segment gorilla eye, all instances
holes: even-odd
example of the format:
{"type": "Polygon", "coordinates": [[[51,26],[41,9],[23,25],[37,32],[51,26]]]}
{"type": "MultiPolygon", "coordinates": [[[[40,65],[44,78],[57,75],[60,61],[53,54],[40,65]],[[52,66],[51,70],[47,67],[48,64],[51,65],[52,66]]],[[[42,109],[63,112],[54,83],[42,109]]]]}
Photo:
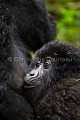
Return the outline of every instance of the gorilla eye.
{"type": "Polygon", "coordinates": [[[36,63],[36,67],[37,69],[40,65],[40,62],[36,63]]]}
{"type": "Polygon", "coordinates": [[[46,60],[51,60],[51,57],[47,57],[46,60]]]}
{"type": "Polygon", "coordinates": [[[44,64],[44,68],[47,69],[49,68],[50,63],[49,62],[45,62],[44,64]]]}

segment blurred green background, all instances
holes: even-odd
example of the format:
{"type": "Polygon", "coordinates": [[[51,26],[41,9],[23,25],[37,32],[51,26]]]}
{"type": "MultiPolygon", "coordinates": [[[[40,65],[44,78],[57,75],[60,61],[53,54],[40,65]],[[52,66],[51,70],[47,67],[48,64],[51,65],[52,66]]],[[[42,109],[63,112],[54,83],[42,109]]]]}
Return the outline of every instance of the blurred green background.
{"type": "Polygon", "coordinates": [[[51,15],[52,14],[54,16],[57,22],[57,35],[56,40],[61,41],[70,42],[68,43],[74,44],[78,46],[80,46],[80,0],[46,0],[46,4],[47,8],[51,15]]]}

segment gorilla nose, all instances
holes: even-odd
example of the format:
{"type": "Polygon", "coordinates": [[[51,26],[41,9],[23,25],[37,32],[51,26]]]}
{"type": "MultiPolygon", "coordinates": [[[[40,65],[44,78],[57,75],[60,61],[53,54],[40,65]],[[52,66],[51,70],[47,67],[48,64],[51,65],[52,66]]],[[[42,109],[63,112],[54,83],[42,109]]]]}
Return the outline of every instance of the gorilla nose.
{"type": "Polygon", "coordinates": [[[36,71],[34,70],[32,70],[29,74],[30,78],[31,77],[35,76],[36,71]]]}
{"type": "Polygon", "coordinates": [[[34,73],[30,73],[30,76],[34,76],[34,73]]]}
{"type": "Polygon", "coordinates": [[[34,70],[33,70],[27,74],[26,75],[24,78],[25,82],[30,82],[34,80],[32,79],[35,79],[38,75],[38,71],[34,70]]]}

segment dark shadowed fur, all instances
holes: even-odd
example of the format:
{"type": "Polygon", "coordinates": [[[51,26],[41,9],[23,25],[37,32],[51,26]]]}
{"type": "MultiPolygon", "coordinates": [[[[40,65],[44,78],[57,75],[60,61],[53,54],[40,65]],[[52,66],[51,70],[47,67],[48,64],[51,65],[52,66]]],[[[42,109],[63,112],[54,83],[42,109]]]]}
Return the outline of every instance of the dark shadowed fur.
{"type": "Polygon", "coordinates": [[[33,112],[31,106],[30,107],[29,103],[27,103],[25,99],[19,95],[17,94],[8,87],[7,84],[4,84],[0,83],[0,120],[33,120],[34,116],[33,117],[33,112]]]}
{"type": "MultiPolygon", "coordinates": [[[[26,80],[25,86],[26,84],[35,86],[32,88],[28,88],[26,89],[25,87],[24,92],[24,97],[33,105],[38,101],[41,99],[44,94],[45,91],[55,84],[57,83],[55,82],[62,81],[64,79],[70,79],[74,78],[75,79],[80,77],[80,48],[77,47],[66,43],[56,42],[51,42],[45,45],[39,50],[36,52],[34,57],[29,67],[29,72],[35,69],[36,72],[38,70],[35,68],[36,64],[39,60],[40,59],[42,64],[45,62],[41,60],[44,60],[46,57],[51,57],[51,64],[49,68],[48,69],[44,69],[44,72],[42,76],[40,77],[36,76],[38,77],[34,79],[29,81],[27,77],[26,80]]],[[[30,75],[33,77],[33,74],[30,75]]]]}

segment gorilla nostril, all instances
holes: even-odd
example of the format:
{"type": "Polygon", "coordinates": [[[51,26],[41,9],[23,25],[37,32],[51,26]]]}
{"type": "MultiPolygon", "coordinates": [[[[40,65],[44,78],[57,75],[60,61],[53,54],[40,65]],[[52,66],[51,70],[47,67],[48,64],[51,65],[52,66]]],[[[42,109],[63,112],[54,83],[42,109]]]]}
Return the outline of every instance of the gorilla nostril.
{"type": "Polygon", "coordinates": [[[30,76],[34,76],[34,73],[31,73],[30,76]]]}

